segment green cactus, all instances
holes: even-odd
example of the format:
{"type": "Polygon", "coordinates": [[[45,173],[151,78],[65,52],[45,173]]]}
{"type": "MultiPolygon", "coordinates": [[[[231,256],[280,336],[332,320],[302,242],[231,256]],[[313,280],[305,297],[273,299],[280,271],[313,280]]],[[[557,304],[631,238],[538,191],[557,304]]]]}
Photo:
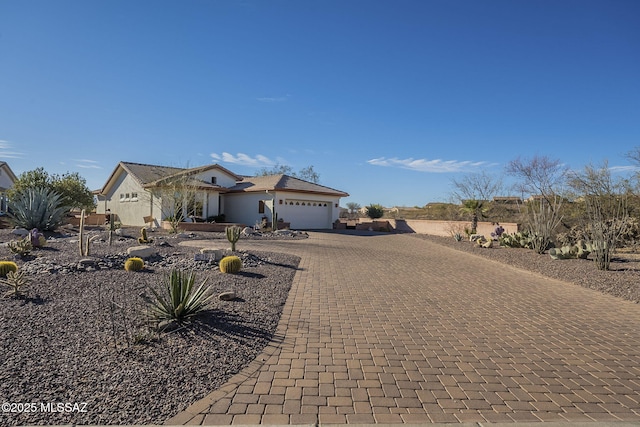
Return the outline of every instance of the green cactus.
{"type": "Polygon", "coordinates": [[[233,274],[237,273],[241,270],[242,266],[242,261],[239,257],[235,256],[225,256],[219,263],[219,268],[222,273],[228,273],[233,274]]]}
{"type": "Polygon", "coordinates": [[[11,272],[17,272],[18,268],[17,264],[15,262],[9,261],[0,261],[0,277],[4,277],[6,278],[8,273],[11,272]]]}
{"type": "Polygon", "coordinates": [[[242,231],[241,227],[237,226],[230,226],[225,229],[227,239],[231,244],[231,250],[235,252],[236,248],[236,244],[240,238],[241,232],[242,231]]]}
{"type": "Polygon", "coordinates": [[[552,259],[586,259],[591,251],[589,245],[580,239],[575,245],[571,245],[563,246],[559,248],[554,248],[550,249],[548,253],[552,259]]]}
{"type": "Polygon", "coordinates": [[[90,239],[87,235],[85,239],[84,231],[85,217],[85,209],[83,209],[80,216],[79,233],[79,250],[81,256],[90,256],[90,239]]]}
{"type": "Polygon", "coordinates": [[[142,244],[148,244],[153,242],[153,239],[148,239],[147,234],[147,230],[144,226],[140,231],[140,237],[138,238],[138,242],[142,244]]]}
{"type": "Polygon", "coordinates": [[[127,259],[124,265],[124,269],[127,271],[139,271],[143,269],[144,267],[144,262],[142,258],[137,257],[133,257],[127,259]]]}
{"type": "Polygon", "coordinates": [[[28,256],[33,248],[30,239],[26,237],[17,241],[10,241],[7,245],[11,253],[21,256],[22,257],[28,256]]]}

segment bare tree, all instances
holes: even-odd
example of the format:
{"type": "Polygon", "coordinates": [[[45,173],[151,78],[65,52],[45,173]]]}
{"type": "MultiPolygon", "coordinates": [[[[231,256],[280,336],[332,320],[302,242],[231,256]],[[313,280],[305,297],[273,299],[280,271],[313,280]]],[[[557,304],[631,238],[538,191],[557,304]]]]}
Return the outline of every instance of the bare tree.
{"type": "Polygon", "coordinates": [[[581,172],[572,173],[569,179],[569,185],[584,199],[588,223],[585,232],[590,242],[592,251],[598,270],[609,270],[611,255],[620,242],[621,237],[627,230],[630,224],[630,218],[628,214],[628,198],[630,191],[629,182],[623,179],[615,180],[606,162],[600,168],[589,165],[581,172]]]}
{"type": "Polygon", "coordinates": [[[304,180],[314,183],[319,183],[320,178],[318,173],[314,169],[313,165],[303,168],[299,172],[294,172],[291,166],[278,164],[271,168],[272,169],[262,168],[257,174],[257,176],[262,176],[284,174],[288,175],[304,180]]]}
{"type": "Polygon", "coordinates": [[[516,189],[524,195],[540,195],[550,205],[552,205],[554,197],[560,193],[565,184],[566,178],[569,168],[559,160],[550,158],[546,156],[535,156],[530,159],[524,159],[518,158],[509,162],[506,168],[506,173],[520,180],[516,185],[516,189]]]}
{"type": "Polygon", "coordinates": [[[198,198],[200,187],[202,183],[189,173],[180,172],[155,182],[154,187],[147,189],[150,191],[149,196],[160,210],[163,220],[169,222],[172,233],[178,232],[180,223],[187,217],[202,215],[202,201],[198,198]]]}
{"type": "Polygon", "coordinates": [[[472,173],[465,175],[458,180],[454,179],[451,181],[454,188],[452,194],[455,199],[460,202],[467,200],[489,201],[503,191],[504,187],[503,182],[501,177],[496,177],[483,171],[479,173],[472,173]]]}

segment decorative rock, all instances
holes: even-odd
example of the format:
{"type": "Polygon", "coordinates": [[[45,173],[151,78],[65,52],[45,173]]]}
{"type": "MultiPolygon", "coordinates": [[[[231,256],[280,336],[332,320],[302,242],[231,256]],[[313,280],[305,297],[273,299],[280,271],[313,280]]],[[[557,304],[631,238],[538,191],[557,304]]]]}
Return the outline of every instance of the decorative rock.
{"type": "Polygon", "coordinates": [[[127,254],[131,257],[148,258],[156,254],[155,248],[148,246],[135,246],[127,249],[127,254]]]}
{"type": "Polygon", "coordinates": [[[23,228],[17,228],[13,230],[12,230],[11,234],[23,237],[27,236],[29,233],[29,231],[23,228]]]}
{"type": "Polygon", "coordinates": [[[252,228],[250,227],[246,227],[242,230],[241,234],[245,236],[251,236],[260,234],[252,228]]]}
{"type": "Polygon", "coordinates": [[[220,294],[219,294],[218,298],[223,301],[231,301],[235,299],[237,295],[236,294],[234,291],[228,291],[220,294]]]}
{"type": "Polygon", "coordinates": [[[478,234],[471,234],[469,238],[470,240],[470,241],[474,242],[478,240],[478,239],[482,239],[485,240],[485,239],[484,235],[478,234]]]}

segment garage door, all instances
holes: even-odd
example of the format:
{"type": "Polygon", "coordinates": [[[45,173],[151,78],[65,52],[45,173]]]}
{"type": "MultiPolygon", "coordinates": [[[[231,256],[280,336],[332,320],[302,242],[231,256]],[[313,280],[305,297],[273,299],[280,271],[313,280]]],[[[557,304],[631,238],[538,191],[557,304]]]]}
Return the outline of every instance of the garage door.
{"type": "Polygon", "coordinates": [[[288,220],[292,229],[324,229],[331,228],[331,202],[327,201],[319,201],[296,199],[285,199],[288,220]]]}

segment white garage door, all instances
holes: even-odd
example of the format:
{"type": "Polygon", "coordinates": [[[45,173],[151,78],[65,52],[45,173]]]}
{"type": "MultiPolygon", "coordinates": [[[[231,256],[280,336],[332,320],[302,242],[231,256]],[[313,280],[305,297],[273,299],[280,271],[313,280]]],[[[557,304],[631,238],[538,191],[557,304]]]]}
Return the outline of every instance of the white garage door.
{"type": "Polygon", "coordinates": [[[292,229],[324,229],[331,228],[331,202],[327,201],[319,201],[296,199],[285,199],[288,220],[292,229]]]}

